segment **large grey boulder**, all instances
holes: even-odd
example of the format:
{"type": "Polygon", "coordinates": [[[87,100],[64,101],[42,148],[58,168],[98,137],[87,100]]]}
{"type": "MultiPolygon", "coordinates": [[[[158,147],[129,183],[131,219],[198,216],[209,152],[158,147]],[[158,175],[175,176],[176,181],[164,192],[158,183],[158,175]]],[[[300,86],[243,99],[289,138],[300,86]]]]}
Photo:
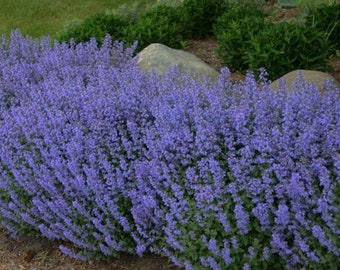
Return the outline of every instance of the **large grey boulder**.
{"type": "Polygon", "coordinates": [[[295,82],[300,75],[302,75],[303,80],[307,81],[306,82],[315,84],[322,93],[326,88],[325,87],[326,83],[328,83],[332,85],[334,85],[334,87],[340,87],[340,85],[337,81],[337,80],[327,73],[322,72],[318,71],[306,70],[296,70],[291,72],[290,72],[275,81],[270,85],[272,89],[273,89],[277,90],[282,83],[286,83],[289,89],[293,90],[293,86],[295,82]]]}
{"type": "Polygon", "coordinates": [[[173,49],[166,46],[162,44],[155,43],[150,45],[141,51],[138,55],[138,64],[140,68],[144,71],[149,72],[155,71],[157,74],[162,75],[166,73],[170,68],[175,66],[181,71],[185,71],[189,76],[194,77],[198,77],[200,80],[206,77],[210,79],[214,82],[218,80],[219,74],[217,71],[197,57],[190,53],[180,50],[173,49]]]}

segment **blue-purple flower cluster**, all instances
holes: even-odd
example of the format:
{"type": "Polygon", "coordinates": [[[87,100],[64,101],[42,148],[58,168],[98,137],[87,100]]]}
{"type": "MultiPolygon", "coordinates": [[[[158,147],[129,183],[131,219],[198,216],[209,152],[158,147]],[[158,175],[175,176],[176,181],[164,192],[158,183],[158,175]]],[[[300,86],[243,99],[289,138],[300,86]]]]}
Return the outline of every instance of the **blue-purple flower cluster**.
{"type": "Polygon", "coordinates": [[[35,41],[13,32],[10,41],[3,39],[0,54],[0,218],[2,225],[15,234],[25,226],[31,226],[50,239],[65,240],[73,244],[76,250],[61,246],[63,252],[82,259],[98,253],[108,256],[126,252],[142,255],[146,252],[160,253],[186,269],[283,269],[286,265],[311,269],[336,269],[340,254],[340,89],[331,85],[321,94],[315,86],[298,79],[292,92],[283,84],[278,91],[272,90],[265,81],[260,85],[250,73],[244,82],[232,83],[228,69],[223,70],[218,83],[196,81],[174,70],[161,77],[145,74],[139,70],[132,56],[133,49],[124,50],[122,45],[107,38],[99,49],[94,40],[86,44],[50,44],[49,40],[35,41]]]}
{"type": "MultiPolygon", "coordinates": [[[[2,40],[0,85],[1,83],[0,132],[1,143],[0,152],[0,167],[1,173],[0,184],[2,225],[13,232],[18,231],[21,223],[26,223],[39,230],[45,236],[51,239],[60,239],[70,241],[89,255],[99,252],[108,256],[120,252],[134,252],[135,246],[133,238],[134,223],[130,211],[131,204],[129,196],[135,185],[133,167],[135,161],[143,150],[144,145],[141,140],[143,133],[153,121],[144,97],[146,86],[142,76],[132,58],[133,48],[124,50],[122,44],[114,42],[107,36],[102,47],[98,48],[95,39],[86,44],[52,44],[46,39],[40,42],[23,37],[17,32],[13,32],[10,41],[2,40]]],[[[63,252],[72,253],[64,247],[63,252]]]]}

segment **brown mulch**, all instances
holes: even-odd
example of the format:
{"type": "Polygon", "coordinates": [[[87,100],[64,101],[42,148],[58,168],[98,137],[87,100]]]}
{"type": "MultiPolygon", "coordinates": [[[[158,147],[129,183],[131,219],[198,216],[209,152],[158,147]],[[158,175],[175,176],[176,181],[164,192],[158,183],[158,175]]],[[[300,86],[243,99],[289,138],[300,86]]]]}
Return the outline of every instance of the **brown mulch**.
{"type": "MultiPolygon", "coordinates": [[[[187,52],[191,53],[199,58],[212,67],[217,71],[220,72],[222,65],[221,61],[218,56],[217,49],[218,45],[218,41],[217,40],[209,39],[205,39],[203,40],[192,40],[188,42],[188,45],[186,49],[187,52]]],[[[244,75],[234,70],[231,70],[231,79],[234,81],[238,81],[244,79],[245,77],[244,75]]]]}
{"type": "Polygon", "coordinates": [[[178,270],[181,269],[175,266],[167,259],[149,253],[141,258],[140,257],[127,254],[122,254],[119,259],[111,259],[107,261],[93,261],[84,262],[66,256],[61,253],[58,247],[61,244],[66,244],[56,241],[49,241],[45,238],[31,237],[24,237],[18,240],[11,238],[8,232],[1,228],[0,229],[0,270],[178,270]]]}

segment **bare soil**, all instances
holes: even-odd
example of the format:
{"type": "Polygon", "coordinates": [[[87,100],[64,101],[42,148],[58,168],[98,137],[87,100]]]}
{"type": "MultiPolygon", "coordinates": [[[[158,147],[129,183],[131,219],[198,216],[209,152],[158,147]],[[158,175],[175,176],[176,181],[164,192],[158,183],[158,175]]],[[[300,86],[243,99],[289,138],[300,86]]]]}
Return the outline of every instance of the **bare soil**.
{"type": "Polygon", "coordinates": [[[85,262],[68,257],[62,254],[58,247],[62,243],[57,241],[49,241],[45,238],[31,237],[24,237],[18,240],[11,238],[8,232],[0,228],[0,270],[178,270],[181,269],[175,266],[167,259],[149,253],[141,258],[140,257],[122,253],[119,259],[111,259],[107,261],[91,261],[85,262]]]}
{"type": "MultiPolygon", "coordinates": [[[[146,255],[141,258],[132,255],[122,254],[120,258],[107,261],[92,261],[84,262],[67,257],[60,252],[58,247],[60,242],[49,241],[44,238],[37,238],[27,237],[17,240],[11,238],[8,232],[0,227],[0,270],[181,270],[166,259],[162,257],[150,254],[146,255]]],[[[218,41],[209,39],[207,40],[193,40],[188,43],[187,51],[197,56],[210,65],[218,71],[221,69],[221,61],[218,59],[216,50],[218,45],[218,41]]],[[[300,15],[299,10],[295,9],[283,10],[278,9],[276,14],[278,20],[288,19],[300,15]]],[[[331,75],[340,82],[340,57],[333,57],[331,61],[333,68],[331,75]]],[[[237,81],[245,77],[236,71],[232,71],[232,78],[237,81]]]]}

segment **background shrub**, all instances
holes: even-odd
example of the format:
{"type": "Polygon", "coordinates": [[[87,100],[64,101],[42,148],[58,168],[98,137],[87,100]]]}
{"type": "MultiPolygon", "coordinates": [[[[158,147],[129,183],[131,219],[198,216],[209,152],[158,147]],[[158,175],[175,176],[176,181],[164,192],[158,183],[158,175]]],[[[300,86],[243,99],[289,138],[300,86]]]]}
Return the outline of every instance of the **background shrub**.
{"type": "Polygon", "coordinates": [[[260,67],[264,67],[269,70],[269,78],[274,79],[280,77],[293,70],[300,69],[315,70],[329,72],[331,68],[329,59],[330,47],[329,43],[324,39],[324,32],[320,32],[320,30],[306,25],[299,25],[288,23],[270,24],[268,23],[266,27],[256,35],[251,37],[250,40],[245,42],[248,46],[247,50],[240,55],[241,59],[243,60],[250,70],[255,70],[260,67]]]}
{"type": "Polygon", "coordinates": [[[311,9],[309,13],[306,18],[306,25],[310,27],[314,27],[320,31],[318,32],[323,32],[325,40],[327,40],[333,48],[332,47],[332,52],[335,52],[336,50],[340,50],[339,39],[340,41],[340,3],[333,2],[333,4],[324,4],[311,9]]]}
{"type": "Polygon", "coordinates": [[[214,33],[219,43],[218,52],[224,66],[227,66],[233,70],[236,69],[241,71],[245,71],[249,68],[247,63],[242,58],[242,54],[246,53],[249,48],[248,41],[259,33],[266,25],[264,20],[265,16],[263,9],[239,5],[229,9],[229,10],[219,17],[214,27],[214,33]]]}
{"type": "Polygon", "coordinates": [[[200,0],[186,0],[180,5],[176,4],[172,5],[158,4],[154,6],[136,5],[129,7],[125,6],[110,15],[106,14],[99,14],[90,18],[80,25],[72,28],[58,39],[61,40],[69,40],[73,37],[76,42],[87,41],[94,36],[100,44],[107,33],[118,39],[123,41],[129,46],[138,40],[137,53],[152,43],[161,43],[173,48],[181,49],[185,48],[187,40],[194,38],[216,37],[219,42],[218,52],[224,66],[243,72],[250,70],[255,71],[264,66],[268,70],[270,79],[275,79],[294,69],[313,69],[323,71],[330,71],[329,55],[338,51],[339,29],[339,3],[316,5],[310,9],[305,23],[274,23],[268,20],[264,7],[266,1],[248,1],[216,0],[212,1],[200,0]]]}
{"type": "Polygon", "coordinates": [[[58,41],[69,41],[72,37],[76,43],[89,41],[91,38],[95,38],[100,44],[108,33],[117,40],[124,41],[128,46],[132,46],[135,41],[139,41],[135,52],[138,52],[152,43],[161,43],[174,48],[183,48],[185,44],[184,40],[185,28],[184,22],[182,16],[178,11],[177,6],[162,5],[158,4],[153,6],[137,3],[130,6],[125,5],[107,14],[98,14],[89,18],[79,25],[72,26],[63,34],[59,37],[58,41]]]}
{"type": "MultiPolygon", "coordinates": [[[[249,64],[245,58],[247,53],[251,50],[251,46],[249,41],[264,27],[264,22],[262,19],[251,17],[240,20],[229,25],[228,30],[223,32],[217,36],[219,42],[218,49],[218,54],[222,61],[222,66],[227,66],[232,69],[230,70],[244,72],[250,69],[249,64]]],[[[260,45],[258,43],[258,49],[260,49],[260,45]]],[[[259,57],[258,55],[255,56],[259,57]]]]}
{"type": "Polygon", "coordinates": [[[186,39],[199,39],[209,37],[211,37],[213,33],[213,27],[218,17],[224,13],[228,8],[227,1],[223,0],[186,0],[177,8],[180,13],[180,19],[182,22],[185,31],[185,35],[186,39]]]}
{"type": "Polygon", "coordinates": [[[185,26],[181,22],[181,18],[178,12],[176,7],[166,6],[156,6],[148,11],[144,14],[140,15],[136,23],[125,29],[124,32],[125,41],[130,44],[137,40],[138,42],[137,52],[143,49],[152,43],[161,43],[170,47],[179,49],[183,48],[184,44],[184,37],[183,35],[185,26]]]}
{"type": "Polygon", "coordinates": [[[215,31],[219,44],[218,51],[224,65],[236,70],[243,72],[250,70],[255,71],[264,66],[268,70],[270,79],[275,79],[295,69],[307,69],[323,71],[330,71],[329,57],[331,46],[325,37],[326,33],[322,30],[311,25],[288,23],[284,22],[280,23],[274,23],[269,21],[265,21],[264,14],[261,10],[254,10],[246,8],[239,9],[242,11],[238,16],[230,11],[221,16],[215,26],[215,31]]]}
{"type": "Polygon", "coordinates": [[[129,25],[128,21],[117,15],[111,14],[97,14],[90,17],[83,22],[69,27],[58,39],[60,41],[70,41],[72,38],[77,43],[89,41],[91,38],[95,38],[100,45],[107,34],[111,35],[115,40],[124,40],[123,32],[125,28],[129,25]]]}

